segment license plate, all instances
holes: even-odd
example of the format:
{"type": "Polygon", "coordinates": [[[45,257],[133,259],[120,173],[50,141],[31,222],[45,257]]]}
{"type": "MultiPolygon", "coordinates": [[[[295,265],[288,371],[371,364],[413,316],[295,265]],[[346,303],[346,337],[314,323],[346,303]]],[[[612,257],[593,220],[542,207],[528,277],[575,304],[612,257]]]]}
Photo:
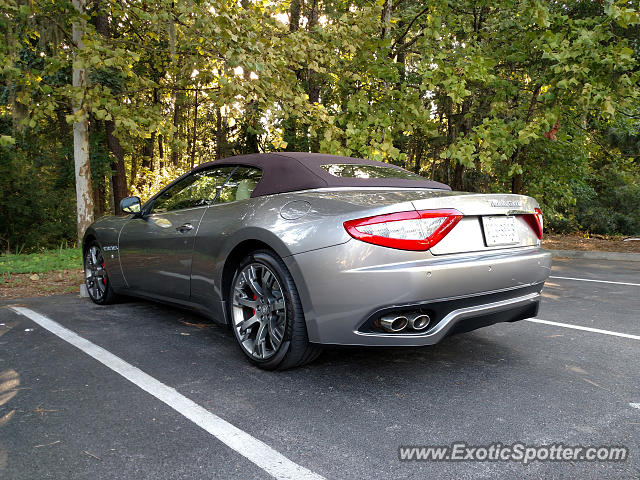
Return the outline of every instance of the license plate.
{"type": "Polygon", "coordinates": [[[509,245],[519,243],[519,238],[516,226],[516,220],[514,216],[483,216],[482,221],[486,244],[488,246],[509,245]]]}

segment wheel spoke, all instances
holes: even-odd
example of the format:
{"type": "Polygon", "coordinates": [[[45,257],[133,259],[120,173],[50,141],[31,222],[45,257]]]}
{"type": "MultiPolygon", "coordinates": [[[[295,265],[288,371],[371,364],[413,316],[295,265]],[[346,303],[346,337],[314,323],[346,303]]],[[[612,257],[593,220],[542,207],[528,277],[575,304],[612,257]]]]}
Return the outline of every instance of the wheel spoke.
{"type": "Polygon", "coordinates": [[[265,346],[266,338],[266,328],[267,322],[261,324],[256,335],[254,346],[254,353],[260,358],[264,358],[266,355],[266,344],[265,346]]]}
{"type": "Polygon", "coordinates": [[[256,309],[258,302],[254,300],[248,298],[237,295],[234,298],[234,305],[239,306],[247,307],[249,308],[256,309]]]}
{"type": "Polygon", "coordinates": [[[273,348],[277,348],[280,344],[282,340],[283,336],[283,332],[281,332],[281,325],[276,323],[280,320],[277,316],[268,322],[268,331],[271,343],[273,348]]]}
{"type": "Polygon", "coordinates": [[[263,296],[263,292],[261,288],[258,283],[257,276],[256,267],[251,265],[248,271],[246,279],[249,286],[255,295],[259,296],[259,297],[263,296]]]}
{"type": "Polygon", "coordinates": [[[92,287],[93,295],[95,299],[99,299],[100,297],[99,298],[98,282],[94,279],[92,282],[92,287]]]}
{"type": "Polygon", "coordinates": [[[236,325],[237,328],[239,328],[240,332],[243,333],[254,325],[260,322],[260,320],[259,316],[254,314],[254,315],[247,319],[243,320],[236,325]]]}
{"type": "Polygon", "coordinates": [[[104,293],[106,288],[104,283],[103,281],[103,277],[97,276],[96,277],[94,280],[95,285],[96,284],[101,297],[104,293]]]}
{"type": "Polygon", "coordinates": [[[239,333],[238,334],[240,338],[240,342],[243,343],[250,339],[249,338],[251,334],[251,330],[249,329],[242,331],[238,330],[239,333]]]}
{"type": "Polygon", "coordinates": [[[262,282],[261,284],[262,286],[263,291],[265,294],[270,291],[270,288],[273,283],[275,279],[272,273],[267,269],[263,269],[262,282]]]}
{"type": "Polygon", "coordinates": [[[284,310],[285,306],[284,298],[281,298],[277,300],[272,304],[272,308],[274,312],[280,313],[284,310]]]}

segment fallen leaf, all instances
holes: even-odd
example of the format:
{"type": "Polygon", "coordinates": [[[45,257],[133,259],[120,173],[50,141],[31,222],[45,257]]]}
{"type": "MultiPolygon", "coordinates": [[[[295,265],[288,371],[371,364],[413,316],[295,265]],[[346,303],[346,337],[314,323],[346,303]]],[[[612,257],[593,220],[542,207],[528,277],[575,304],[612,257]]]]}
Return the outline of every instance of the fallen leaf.
{"type": "Polygon", "coordinates": [[[33,413],[38,413],[42,416],[44,416],[45,413],[50,412],[55,412],[58,410],[51,410],[43,408],[40,404],[36,409],[32,410],[33,413]]]}
{"type": "Polygon", "coordinates": [[[201,323],[193,323],[181,320],[180,319],[180,323],[185,324],[183,325],[191,326],[199,328],[207,328],[211,325],[207,324],[201,323]]]}

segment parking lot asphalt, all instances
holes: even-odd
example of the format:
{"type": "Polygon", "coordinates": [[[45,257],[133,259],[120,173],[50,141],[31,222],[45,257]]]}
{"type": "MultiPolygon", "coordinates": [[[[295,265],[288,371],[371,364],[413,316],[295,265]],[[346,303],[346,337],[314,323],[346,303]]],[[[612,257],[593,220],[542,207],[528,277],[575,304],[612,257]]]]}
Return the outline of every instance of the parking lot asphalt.
{"type": "Polygon", "coordinates": [[[126,362],[264,444],[301,467],[325,478],[640,478],[640,263],[555,259],[551,277],[545,287],[539,319],[561,323],[565,326],[524,321],[497,325],[448,338],[436,346],[417,348],[328,348],[316,362],[298,369],[278,373],[262,371],[250,365],[234,342],[232,332],[195,314],[150,302],[133,300],[102,308],[76,296],[60,296],[4,302],[0,307],[0,479],[128,479],[273,478],[259,466],[175,409],[123,376],[8,306],[20,305],[43,315],[126,362]],[[630,449],[626,462],[462,462],[402,462],[397,458],[400,445],[445,445],[461,441],[471,445],[509,444],[624,445],[630,449]],[[595,328],[598,332],[578,330],[570,326],[595,328]]]}

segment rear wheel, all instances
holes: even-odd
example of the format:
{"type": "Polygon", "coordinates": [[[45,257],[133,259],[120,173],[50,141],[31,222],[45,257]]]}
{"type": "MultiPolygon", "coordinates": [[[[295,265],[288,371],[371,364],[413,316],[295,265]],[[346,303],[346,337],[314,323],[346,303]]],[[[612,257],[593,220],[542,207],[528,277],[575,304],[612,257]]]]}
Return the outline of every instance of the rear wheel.
{"type": "Polygon", "coordinates": [[[309,362],[317,358],[321,351],[319,347],[309,344],[304,315],[299,296],[292,277],[283,261],[271,251],[259,250],[247,256],[238,266],[232,282],[229,298],[231,325],[235,336],[242,350],[252,362],[262,368],[271,370],[292,368],[309,362]]]}
{"type": "Polygon", "coordinates": [[[90,298],[94,303],[102,305],[110,304],[115,302],[116,296],[112,289],[105,266],[103,254],[101,249],[97,242],[93,241],[86,250],[84,260],[85,284],[90,298]]]}

